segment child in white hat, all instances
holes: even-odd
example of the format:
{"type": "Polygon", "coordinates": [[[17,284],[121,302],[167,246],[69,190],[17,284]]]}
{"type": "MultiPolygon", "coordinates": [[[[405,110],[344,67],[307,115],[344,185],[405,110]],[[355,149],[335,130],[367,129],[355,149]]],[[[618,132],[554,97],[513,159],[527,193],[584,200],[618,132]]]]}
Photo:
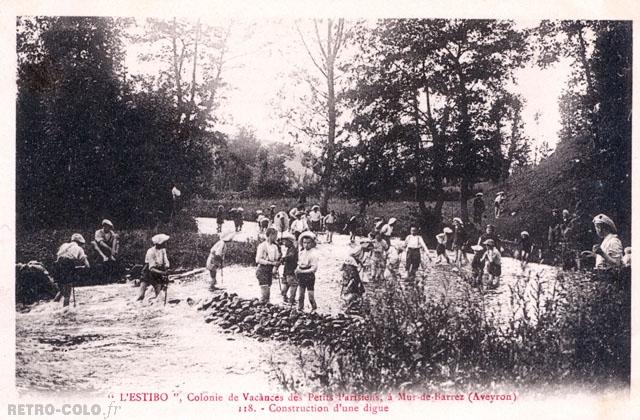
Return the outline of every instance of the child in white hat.
{"type": "Polygon", "coordinates": [[[143,301],[147,287],[151,285],[154,289],[156,298],[159,295],[168,272],[170,265],[167,255],[165,243],[171,238],[165,234],[158,234],[152,237],[152,242],[154,246],[148,249],[145,258],[145,265],[144,274],[140,286],[138,301],[143,301]]]}

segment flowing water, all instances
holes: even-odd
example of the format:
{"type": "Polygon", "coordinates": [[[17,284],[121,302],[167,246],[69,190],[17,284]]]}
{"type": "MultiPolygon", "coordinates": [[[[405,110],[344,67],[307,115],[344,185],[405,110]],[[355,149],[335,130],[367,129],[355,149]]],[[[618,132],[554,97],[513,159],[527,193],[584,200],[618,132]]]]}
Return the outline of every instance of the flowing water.
{"type": "MultiPolygon", "coordinates": [[[[63,310],[59,303],[47,302],[33,305],[29,311],[16,314],[16,379],[19,390],[24,394],[41,392],[102,394],[119,390],[162,390],[167,392],[224,382],[225,389],[243,391],[249,382],[253,392],[266,391],[275,386],[270,363],[285,364],[290,347],[280,342],[260,341],[237,334],[227,334],[215,325],[205,323],[203,313],[196,310],[199,303],[208,297],[209,274],[205,272],[169,285],[167,306],[163,305],[163,294],[156,301],[150,288],[143,303],[136,302],[137,289],[128,284],[120,284],[76,288],[76,305],[63,310]]],[[[422,274],[429,295],[434,297],[445,293],[453,299],[483,299],[487,308],[499,318],[506,319],[523,308],[512,302],[511,287],[522,287],[528,305],[534,305],[538,275],[543,282],[541,293],[548,295],[553,289],[556,269],[531,263],[524,272],[513,259],[504,258],[501,285],[495,290],[482,294],[468,286],[450,266],[428,265],[422,274]],[[534,279],[524,286],[526,278],[534,279]]],[[[341,265],[350,250],[348,236],[334,235],[334,244],[319,242],[320,264],[316,284],[316,298],[320,312],[337,313],[344,309],[340,296],[341,265]]],[[[219,272],[218,285],[245,298],[257,297],[258,291],[254,267],[230,266],[219,272]]],[[[236,234],[235,241],[258,237],[256,223],[245,223],[243,232],[236,234]]],[[[197,221],[201,233],[215,233],[215,220],[202,218],[197,221]]],[[[281,303],[277,281],[272,289],[272,302],[281,303]]],[[[232,222],[223,225],[223,232],[233,231],[232,222]]]]}

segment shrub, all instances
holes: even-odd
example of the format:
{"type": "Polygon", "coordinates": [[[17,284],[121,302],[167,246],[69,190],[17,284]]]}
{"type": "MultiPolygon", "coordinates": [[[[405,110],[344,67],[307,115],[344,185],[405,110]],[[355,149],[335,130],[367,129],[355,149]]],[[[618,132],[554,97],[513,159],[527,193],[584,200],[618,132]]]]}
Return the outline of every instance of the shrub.
{"type": "Polygon", "coordinates": [[[419,288],[401,289],[388,285],[372,296],[363,314],[365,328],[352,329],[352,344],[347,351],[320,345],[307,355],[300,367],[308,386],[328,392],[381,392],[401,389],[436,390],[448,387],[458,389],[493,387],[496,383],[505,386],[534,386],[543,388],[561,385],[578,385],[593,391],[608,385],[630,384],[630,300],[628,290],[615,283],[599,281],[584,273],[560,276],[551,286],[536,278],[522,278],[510,289],[511,314],[505,318],[494,316],[486,309],[487,301],[483,295],[470,295],[465,299],[454,301],[445,296],[430,298],[419,288]]]}

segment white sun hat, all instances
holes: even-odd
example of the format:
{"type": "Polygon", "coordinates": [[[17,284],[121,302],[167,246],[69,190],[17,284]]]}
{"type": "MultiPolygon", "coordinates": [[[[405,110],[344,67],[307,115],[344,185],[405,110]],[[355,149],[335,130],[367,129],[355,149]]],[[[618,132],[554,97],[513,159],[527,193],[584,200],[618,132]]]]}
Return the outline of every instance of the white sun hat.
{"type": "Polygon", "coordinates": [[[158,245],[162,244],[169,240],[170,236],[165,234],[160,233],[153,236],[152,239],[151,238],[153,244],[158,245]]]}

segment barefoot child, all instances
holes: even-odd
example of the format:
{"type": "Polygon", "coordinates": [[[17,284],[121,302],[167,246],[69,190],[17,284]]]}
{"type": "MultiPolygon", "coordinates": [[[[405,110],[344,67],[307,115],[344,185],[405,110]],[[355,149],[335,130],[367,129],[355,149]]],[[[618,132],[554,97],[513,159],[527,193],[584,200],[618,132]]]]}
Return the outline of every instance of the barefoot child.
{"type": "Polygon", "coordinates": [[[494,288],[498,286],[499,280],[501,273],[501,255],[498,249],[496,249],[494,240],[488,238],[484,243],[486,250],[481,260],[484,262],[484,271],[488,276],[489,281],[489,285],[494,288]]]}
{"type": "Polygon", "coordinates": [[[344,228],[344,230],[348,231],[350,236],[350,243],[355,243],[356,236],[357,222],[357,216],[352,216],[348,221],[344,228]]]}
{"type": "Polygon", "coordinates": [[[334,231],[335,233],[335,224],[337,220],[335,210],[331,210],[329,214],[324,217],[323,220],[324,226],[327,233],[327,243],[331,244],[332,243],[333,235],[334,231]]]}
{"type": "Polygon", "coordinates": [[[367,255],[371,252],[371,243],[367,241],[363,241],[360,245],[350,252],[349,256],[344,262],[342,266],[342,293],[347,305],[346,312],[350,312],[359,307],[361,302],[362,297],[365,291],[364,285],[359,274],[359,270],[363,267],[364,263],[367,259],[367,255]]]}
{"type": "Polygon", "coordinates": [[[281,257],[279,248],[276,243],[277,233],[274,228],[268,228],[266,232],[266,240],[260,243],[257,248],[256,255],[256,262],[257,266],[256,275],[260,289],[260,303],[268,303],[270,300],[270,291],[273,279],[274,271],[277,271],[281,257]]]}
{"type": "Polygon", "coordinates": [[[442,262],[443,257],[447,264],[450,264],[450,261],[446,251],[446,246],[450,236],[453,232],[449,227],[445,227],[442,233],[436,235],[437,242],[436,253],[437,262],[442,262]]]}

